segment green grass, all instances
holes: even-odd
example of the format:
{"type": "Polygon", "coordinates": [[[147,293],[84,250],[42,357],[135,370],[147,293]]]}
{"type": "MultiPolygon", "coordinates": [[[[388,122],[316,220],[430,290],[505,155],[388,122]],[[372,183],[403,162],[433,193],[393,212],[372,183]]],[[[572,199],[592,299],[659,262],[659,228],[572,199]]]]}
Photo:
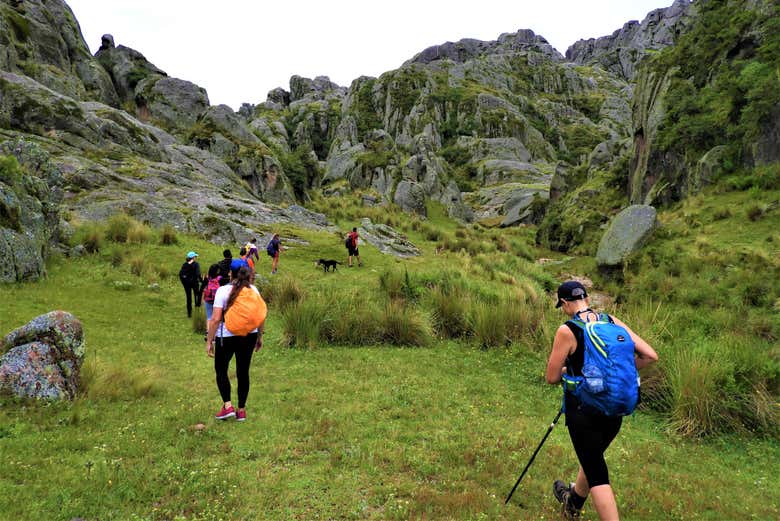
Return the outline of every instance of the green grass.
{"type": "MultiPolygon", "coordinates": [[[[203,267],[220,258],[223,246],[179,234],[178,245],[121,243],[126,259],[117,263],[113,245],[79,259],[53,259],[47,280],[2,287],[0,331],[8,331],[47,311],[64,308],[83,320],[87,345],[83,394],[72,403],[37,403],[0,397],[0,519],[104,519],[557,519],[556,503],[550,494],[552,479],[573,479],[577,463],[562,421],[552,434],[508,507],[502,502],[559,407],[560,390],[542,382],[548,346],[560,318],[552,312],[548,291],[553,277],[511,249],[513,242],[528,243],[533,230],[509,230],[505,236],[511,251],[494,250],[492,264],[463,252],[435,252],[437,242],[425,239],[426,228],[404,220],[410,238],[421,246],[425,256],[400,262],[365,245],[361,249],[364,266],[326,274],[312,264],[319,257],[342,259],[345,253],[340,236],[280,227],[284,245],[277,276],[269,277],[270,259],[263,256],[257,266],[261,287],[287,297],[270,298],[265,347],[253,358],[247,423],[219,423],[212,419],[221,402],[214,382],[213,361],[206,357],[201,333],[187,320],[182,288],[175,276],[187,250],[198,251],[203,267]],[[465,292],[474,303],[516,301],[510,346],[482,350],[468,331],[457,342],[428,336],[435,323],[432,300],[465,292]],[[311,323],[312,312],[299,314],[308,321],[296,331],[318,330],[294,349],[287,348],[286,314],[302,305],[320,309],[330,320],[311,323]],[[418,299],[392,300],[379,284],[383,273],[401,274],[401,286],[413,287],[418,299]],[[424,341],[410,341],[402,323],[419,325],[424,341]],[[156,268],[133,271],[135,257],[156,268]],[[309,245],[284,241],[293,235],[309,245]],[[422,347],[393,347],[395,341],[422,347]]],[[[622,432],[608,452],[610,472],[625,519],[776,519],[780,506],[773,479],[780,453],[776,439],[740,432],[685,440],[674,431],[672,412],[657,406],[625,420],[622,432]]],[[[670,359],[677,340],[668,335],[696,316],[691,313],[664,324],[665,310],[631,303],[619,313],[670,359]]],[[[445,233],[469,237],[479,228],[462,230],[433,211],[431,221],[445,233]]],[[[655,387],[668,397],[661,382],[655,387]]]]}

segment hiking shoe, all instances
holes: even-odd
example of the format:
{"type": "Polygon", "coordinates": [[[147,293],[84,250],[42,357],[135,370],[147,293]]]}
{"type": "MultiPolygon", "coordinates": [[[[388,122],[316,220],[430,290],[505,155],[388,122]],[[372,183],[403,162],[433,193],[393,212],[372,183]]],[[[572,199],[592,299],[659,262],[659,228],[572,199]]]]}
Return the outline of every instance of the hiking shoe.
{"type": "Polygon", "coordinates": [[[581,516],[581,510],[574,507],[571,503],[571,497],[573,484],[567,485],[560,480],[556,480],[553,485],[553,492],[555,497],[561,504],[561,513],[562,519],[570,520],[571,519],[579,519],[581,516]]]}
{"type": "Polygon", "coordinates": [[[236,420],[240,422],[245,421],[246,419],[246,411],[244,410],[240,410],[236,411],[236,420]]]}
{"type": "Polygon", "coordinates": [[[223,406],[219,412],[215,417],[216,419],[221,420],[225,420],[231,417],[235,417],[236,413],[233,406],[226,408],[223,406]]]}

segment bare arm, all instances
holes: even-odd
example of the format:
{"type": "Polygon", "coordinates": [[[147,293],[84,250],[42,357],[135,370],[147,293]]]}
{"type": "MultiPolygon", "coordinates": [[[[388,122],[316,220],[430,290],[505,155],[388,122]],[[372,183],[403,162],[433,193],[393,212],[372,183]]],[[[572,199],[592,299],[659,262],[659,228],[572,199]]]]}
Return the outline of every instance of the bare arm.
{"type": "Polygon", "coordinates": [[[634,332],[624,323],[615,317],[612,317],[615,323],[625,328],[629,333],[635,344],[636,364],[637,369],[640,369],[658,360],[658,354],[647,342],[634,332]]]}
{"type": "Polygon", "coordinates": [[[222,319],[223,308],[214,307],[212,313],[212,317],[208,324],[208,330],[206,344],[206,352],[207,356],[214,357],[214,341],[216,334],[216,332],[222,319]]]}
{"type": "Polygon", "coordinates": [[[555,336],[551,353],[548,360],[545,377],[548,384],[556,384],[560,382],[565,363],[567,356],[577,347],[576,338],[570,329],[567,326],[563,325],[558,328],[555,336]]]}

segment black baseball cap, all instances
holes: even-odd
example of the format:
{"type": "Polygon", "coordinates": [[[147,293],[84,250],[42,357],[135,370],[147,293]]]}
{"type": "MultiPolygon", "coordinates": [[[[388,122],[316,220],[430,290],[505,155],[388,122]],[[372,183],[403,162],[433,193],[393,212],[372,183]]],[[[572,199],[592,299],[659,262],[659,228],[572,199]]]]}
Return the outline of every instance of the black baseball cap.
{"type": "Polygon", "coordinates": [[[582,300],[588,296],[586,289],[580,282],[573,280],[562,283],[557,290],[558,301],[555,307],[561,307],[563,300],[570,301],[582,300]]]}

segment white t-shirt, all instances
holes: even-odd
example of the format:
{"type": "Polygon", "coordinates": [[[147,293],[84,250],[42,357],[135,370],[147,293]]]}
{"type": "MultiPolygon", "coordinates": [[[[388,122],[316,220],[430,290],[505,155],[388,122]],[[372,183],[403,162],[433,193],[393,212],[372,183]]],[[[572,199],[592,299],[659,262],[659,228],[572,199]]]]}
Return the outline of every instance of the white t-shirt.
{"type": "MultiPolygon", "coordinates": [[[[220,287],[216,292],[213,307],[222,309],[223,311],[227,304],[228,299],[233,288],[233,284],[227,284],[220,287]]],[[[218,327],[215,337],[228,337],[235,336],[224,324],[224,316],[218,327]]],[[[259,295],[259,290],[253,285],[248,286],[255,291],[259,295]]],[[[250,332],[251,333],[258,332],[257,328],[250,332]]]]}

